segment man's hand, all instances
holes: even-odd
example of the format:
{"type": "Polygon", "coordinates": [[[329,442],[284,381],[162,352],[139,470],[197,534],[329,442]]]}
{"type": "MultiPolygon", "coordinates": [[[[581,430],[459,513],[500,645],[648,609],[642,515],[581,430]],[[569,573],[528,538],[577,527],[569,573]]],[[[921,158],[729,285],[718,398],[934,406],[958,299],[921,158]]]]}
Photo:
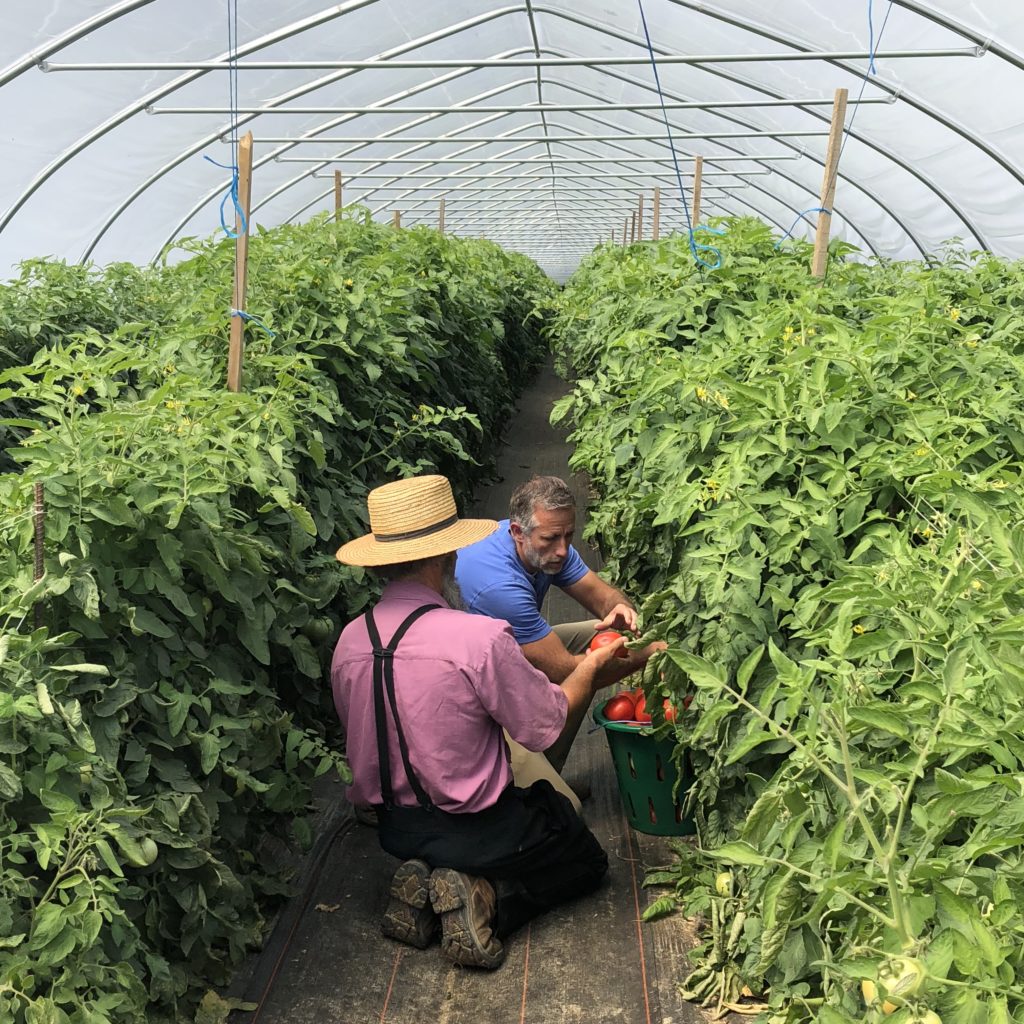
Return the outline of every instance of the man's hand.
{"type": "MultiPolygon", "coordinates": [[[[626,658],[613,656],[609,662],[599,664],[595,677],[595,690],[617,682],[643,669],[653,655],[666,649],[668,645],[663,641],[655,641],[642,648],[632,650],[626,649],[626,658]]],[[[609,651],[619,651],[624,643],[621,639],[588,655],[588,658],[609,651]]]]}
{"type": "Polygon", "coordinates": [[[637,611],[629,605],[624,603],[617,603],[596,626],[596,631],[611,629],[623,629],[635,633],[637,622],[637,611]]]}

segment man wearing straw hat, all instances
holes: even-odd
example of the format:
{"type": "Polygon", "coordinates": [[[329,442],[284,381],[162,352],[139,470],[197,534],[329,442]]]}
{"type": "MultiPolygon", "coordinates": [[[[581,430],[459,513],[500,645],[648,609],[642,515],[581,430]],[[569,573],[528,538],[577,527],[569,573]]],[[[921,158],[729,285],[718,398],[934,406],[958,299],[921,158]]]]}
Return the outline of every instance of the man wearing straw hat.
{"type": "Polygon", "coordinates": [[[353,777],[350,800],[377,809],[381,847],[403,861],[394,873],[383,921],[385,935],[424,949],[440,929],[442,951],[457,964],[494,969],[504,960],[503,939],[528,920],[556,904],[595,890],[607,870],[607,856],[567,799],[543,779],[524,789],[515,785],[503,730],[530,751],[547,750],[608,679],[620,642],[586,657],[558,686],[527,662],[507,622],[462,612],[454,573],[457,550],[495,531],[495,521],[459,519],[448,479],[421,475],[371,490],[367,502],[372,533],[344,545],[336,555],[345,564],[377,568],[388,581],[379,604],[343,630],[332,661],[333,698],[347,736],[347,754],[353,777]]]}

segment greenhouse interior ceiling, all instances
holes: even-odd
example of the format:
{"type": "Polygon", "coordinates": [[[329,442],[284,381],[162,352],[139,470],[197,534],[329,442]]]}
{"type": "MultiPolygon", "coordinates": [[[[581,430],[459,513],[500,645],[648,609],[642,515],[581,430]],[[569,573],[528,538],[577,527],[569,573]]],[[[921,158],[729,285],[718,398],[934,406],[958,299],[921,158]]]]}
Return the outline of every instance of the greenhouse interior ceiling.
{"type": "Polygon", "coordinates": [[[496,3],[489,0],[351,0],[347,3],[179,0],[17,0],[5,5],[0,60],[0,112],[7,142],[0,178],[0,272],[7,278],[22,259],[46,255],[77,262],[153,261],[183,236],[208,236],[234,221],[232,194],[238,140],[252,132],[251,224],[270,227],[356,204],[382,223],[440,225],[455,235],[485,237],[531,256],[555,278],[565,277],[596,244],[687,230],[722,215],[756,215],[782,233],[812,237],[821,211],[831,215],[831,233],[871,256],[920,260],[952,240],[1009,257],[1024,257],[1024,129],[1018,101],[1024,68],[1024,6],[1004,0],[757,0],[528,0],[496,3]],[[822,207],[835,98],[846,90],[832,208],[822,207]]]}

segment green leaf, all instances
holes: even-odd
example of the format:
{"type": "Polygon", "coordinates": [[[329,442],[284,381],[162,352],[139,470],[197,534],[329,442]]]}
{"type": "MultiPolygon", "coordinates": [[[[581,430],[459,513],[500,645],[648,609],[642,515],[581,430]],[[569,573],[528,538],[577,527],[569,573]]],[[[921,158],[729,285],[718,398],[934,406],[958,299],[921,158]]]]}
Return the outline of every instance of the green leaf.
{"type": "Polygon", "coordinates": [[[741,865],[757,867],[762,866],[768,862],[766,858],[746,842],[737,841],[724,844],[716,849],[704,851],[709,856],[725,862],[741,865]]]}
{"type": "Polygon", "coordinates": [[[874,729],[878,729],[902,739],[906,739],[910,734],[910,730],[905,719],[895,712],[889,711],[877,706],[849,707],[847,713],[850,719],[874,729]]]}
{"type": "Polygon", "coordinates": [[[174,635],[174,630],[161,619],[148,610],[142,607],[132,607],[129,611],[129,621],[133,633],[137,635],[149,634],[161,638],[168,638],[174,635]]]}

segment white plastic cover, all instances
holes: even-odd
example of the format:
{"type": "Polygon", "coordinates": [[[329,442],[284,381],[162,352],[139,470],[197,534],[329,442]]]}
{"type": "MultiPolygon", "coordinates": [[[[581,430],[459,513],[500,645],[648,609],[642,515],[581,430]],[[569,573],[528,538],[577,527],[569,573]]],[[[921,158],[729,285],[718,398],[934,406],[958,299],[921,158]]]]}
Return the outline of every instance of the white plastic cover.
{"type": "MultiPolygon", "coordinates": [[[[560,278],[600,239],[619,238],[642,193],[646,237],[654,186],[661,186],[662,232],[687,228],[651,63],[603,64],[605,58],[648,57],[638,0],[354,0],[334,5],[318,0],[233,0],[237,11],[237,108],[376,107],[380,113],[239,113],[238,129],[254,133],[253,221],[269,226],[334,208],[334,170],[343,173],[345,202],[364,202],[381,221],[400,209],[403,225],[437,222],[439,197],[445,196],[448,231],[485,236],[527,253],[560,278]],[[592,63],[571,65],[400,68],[386,59],[584,58],[592,63]],[[248,61],[379,60],[380,69],[249,69],[248,61]],[[360,142],[270,142],[318,135],[360,142]],[[467,107],[466,112],[400,112],[409,107],[467,107]],[[526,110],[539,103],[592,109],[526,110]]],[[[816,105],[673,108],[667,112],[688,203],[695,155],[705,156],[702,214],[753,212],[786,231],[803,211],[818,208],[833,92],[845,86],[850,96],[831,232],[883,257],[917,258],[952,238],[1011,257],[1024,257],[1024,134],[1020,101],[1024,84],[1024,4],[1001,0],[642,0],[655,54],[758,55],[807,51],[858,54],[851,58],[658,65],[665,102],[816,100],[816,105]],[[684,138],[751,131],[783,133],[776,137],[684,138]],[[871,9],[877,74],[867,74],[871,9]],[[894,51],[952,51],[964,54],[889,57],[894,51]],[[859,97],[892,102],[855,105],[859,97]]],[[[227,62],[231,0],[7,0],[0,37],[0,118],[6,143],[0,169],[0,277],[26,256],[149,262],[174,238],[218,231],[220,204],[231,175],[203,158],[230,164],[230,76],[224,69],[58,70],[60,64],[227,62]],[[216,111],[161,113],[167,107],[216,111]]],[[[797,222],[794,234],[813,233],[814,212],[797,222]]]]}

